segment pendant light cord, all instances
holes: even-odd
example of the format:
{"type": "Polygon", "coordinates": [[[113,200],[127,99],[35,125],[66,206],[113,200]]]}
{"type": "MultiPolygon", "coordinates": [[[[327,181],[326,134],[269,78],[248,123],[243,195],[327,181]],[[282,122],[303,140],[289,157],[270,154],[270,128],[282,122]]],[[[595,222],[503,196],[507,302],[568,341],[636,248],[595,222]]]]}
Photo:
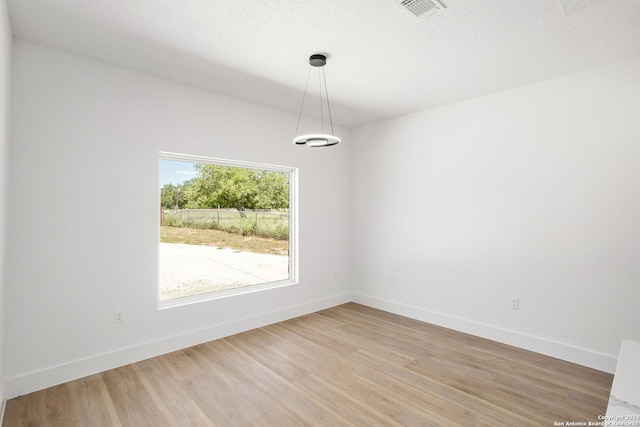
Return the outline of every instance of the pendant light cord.
{"type": "Polygon", "coordinates": [[[303,110],[304,103],[305,101],[308,84],[311,70],[311,66],[309,66],[309,68],[306,82],[301,105],[299,112],[299,116],[297,122],[296,128],[294,136],[295,138],[298,134],[298,132],[299,124],[301,119],[301,115],[303,110]]]}
{"type": "MultiPolygon", "coordinates": [[[[323,104],[322,83],[321,74],[320,76],[321,71],[319,69],[318,71],[319,93],[320,100],[320,104],[321,126],[321,133],[324,134],[324,119],[323,104]]],[[[321,68],[323,72],[324,70],[324,66],[320,67],[321,68]]],[[[326,80],[325,82],[325,90],[326,88],[326,80]]]]}
{"type": "Polygon", "coordinates": [[[326,82],[326,78],[324,70],[324,65],[322,68],[322,73],[324,81],[326,97],[327,101],[328,112],[330,121],[331,131],[331,135],[335,135],[334,129],[333,128],[331,112],[327,86],[326,82]]]}

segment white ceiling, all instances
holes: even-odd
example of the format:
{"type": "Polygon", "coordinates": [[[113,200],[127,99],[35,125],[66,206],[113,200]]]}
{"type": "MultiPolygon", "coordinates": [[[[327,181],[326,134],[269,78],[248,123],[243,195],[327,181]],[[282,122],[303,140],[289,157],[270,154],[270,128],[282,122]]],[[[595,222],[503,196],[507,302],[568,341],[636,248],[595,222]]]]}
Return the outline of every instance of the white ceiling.
{"type": "Polygon", "coordinates": [[[431,16],[414,19],[388,0],[8,0],[13,35],[19,38],[134,70],[292,112],[298,113],[308,67],[308,55],[323,51],[329,58],[325,69],[334,122],[350,127],[491,93],[640,54],[640,0],[443,0],[447,8],[431,16]]]}

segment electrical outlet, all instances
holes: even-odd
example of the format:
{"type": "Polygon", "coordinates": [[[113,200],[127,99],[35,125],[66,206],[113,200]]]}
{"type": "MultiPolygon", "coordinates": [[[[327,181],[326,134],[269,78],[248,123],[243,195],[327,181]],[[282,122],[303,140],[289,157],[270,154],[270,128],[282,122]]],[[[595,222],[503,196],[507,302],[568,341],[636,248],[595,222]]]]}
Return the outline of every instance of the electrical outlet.
{"type": "Polygon", "coordinates": [[[515,309],[515,310],[519,309],[519,298],[517,297],[511,297],[511,309],[515,309]]]}
{"type": "Polygon", "coordinates": [[[391,276],[393,277],[389,277],[389,284],[390,286],[394,286],[396,285],[396,281],[395,277],[391,276]]]}
{"type": "Polygon", "coordinates": [[[123,316],[123,309],[115,309],[114,312],[114,323],[121,323],[124,321],[123,316]]]}

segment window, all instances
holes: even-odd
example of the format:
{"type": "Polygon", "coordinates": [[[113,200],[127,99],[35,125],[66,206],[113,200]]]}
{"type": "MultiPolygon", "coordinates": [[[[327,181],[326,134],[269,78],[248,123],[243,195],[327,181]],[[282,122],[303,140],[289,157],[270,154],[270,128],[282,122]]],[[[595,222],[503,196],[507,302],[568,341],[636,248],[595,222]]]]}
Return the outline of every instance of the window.
{"type": "Polygon", "coordinates": [[[295,194],[297,172],[295,168],[165,153],[160,153],[160,226],[159,259],[159,307],[165,307],[295,283],[297,279],[295,194]]]}

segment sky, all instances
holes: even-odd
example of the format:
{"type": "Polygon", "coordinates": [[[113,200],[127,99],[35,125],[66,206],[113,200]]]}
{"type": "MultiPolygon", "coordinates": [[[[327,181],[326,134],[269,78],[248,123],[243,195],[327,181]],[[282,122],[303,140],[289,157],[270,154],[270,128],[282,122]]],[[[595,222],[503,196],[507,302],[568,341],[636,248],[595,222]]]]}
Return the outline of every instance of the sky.
{"type": "Polygon", "coordinates": [[[169,183],[176,185],[195,177],[197,173],[194,168],[195,163],[191,162],[180,161],[161,159],[161,167],[160,188],[169,183]]]}

